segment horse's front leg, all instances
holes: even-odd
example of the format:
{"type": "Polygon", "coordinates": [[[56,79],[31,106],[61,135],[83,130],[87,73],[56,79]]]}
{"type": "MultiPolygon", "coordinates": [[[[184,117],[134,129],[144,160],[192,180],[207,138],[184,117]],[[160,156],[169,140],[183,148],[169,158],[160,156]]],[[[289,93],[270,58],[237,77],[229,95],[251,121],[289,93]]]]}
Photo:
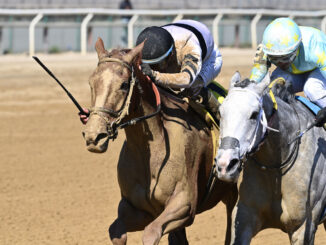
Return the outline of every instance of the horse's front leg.
{"type": "Polygon", "coordinates": [[[315,236],[316,230],[317,232],[317,226],[314,224],[308,219],[300,226],[300,227],[291,234],[289,234],[290,241],[292,245],[310,245],[314,244],[315,236]]]}
{"type": "Polygon", "coordinates": [[[258,232],[261,228],[261,222],[258,215],[256,211],[240,202],[238,202],[232,213],[231,239],[231,244],[234,245],[249,245],[251,241],[252,237],[254,237],[258,232]]]}
{"type": "Polygon", "coordinates": [[[169,233],[168,238],[169,245],[187,245],[189,244],[187,238],[186,233],[186,229],[185,228],[175,231],[169,233]]]}
{"type": "MultiPolygon", "coordinates": [[[[191,208],[188,192],[183,190],[174,194],[170,199],[163,212],[151,223],[145,228],[143,238],[143,245],[157,245],[163,235],[169,233],[169,232],[186,226],[192,223],[193,219],[190,214],[191,208]]],[[[184,244],[188,244],[187,243],[186,239],[184,244]]]]}
{"type": "Polygon", "coordinates": [[[225,195],[222,199],[223,203],[226,205],[227,217],[227,227],[225,237],[225,245],[229,245],[231,242],[231,235],[232,217],[232,212],[237,202],[238,196],[237,186],[233,184],[232,191],[228,191],[230,192],[226,194],[225,195]]]}
{"type": "Polygon", "coordinates": [[[139,231],[144,229],[146,225],[150,223],[153,219],[149,214],[141,210],[137,209],[129,203],[126,199],[122,198],[120,201],[118,208],[118,216],[116,220],[110,225],[109,230],[110,239],[114,245],[125,245],[127,242],[127,232],[139,231]]]}

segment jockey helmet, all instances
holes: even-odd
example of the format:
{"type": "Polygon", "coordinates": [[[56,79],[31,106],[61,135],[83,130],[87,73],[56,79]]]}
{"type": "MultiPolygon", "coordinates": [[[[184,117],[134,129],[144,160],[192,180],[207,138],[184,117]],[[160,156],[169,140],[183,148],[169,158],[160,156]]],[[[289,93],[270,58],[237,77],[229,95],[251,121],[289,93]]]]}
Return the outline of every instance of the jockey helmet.
{"type": "Polygon", "coordinates": [[[144,47],[142,53],[142,62],[149,64],[155,64],[159,63],[165,59],[172,52],[174,45],[174,40],[170,33],[162,27],[153,26],[144,29],[139,35],[135,44],[138,45],[144,41],[145,41],[144,47]]]}
{"type": "Polygon", "coordinates": [[[301,43],[302,38],[300,29],[296,23],[292,19],[288,18],[282,18],[278,18],[271,22],[266,28],[263,35],[263,41],[262,39],[263,49],[264,53],[270,56],[274,56],[278,57],[285,56],[289,55],[295,52],[301,43]]]}

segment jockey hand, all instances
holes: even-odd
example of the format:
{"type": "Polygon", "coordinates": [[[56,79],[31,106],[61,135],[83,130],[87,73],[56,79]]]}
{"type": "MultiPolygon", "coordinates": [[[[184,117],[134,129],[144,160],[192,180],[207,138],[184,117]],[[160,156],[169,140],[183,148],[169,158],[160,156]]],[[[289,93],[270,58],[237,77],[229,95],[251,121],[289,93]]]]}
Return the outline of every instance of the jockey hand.
{"type": "Polygon", "coordinates": [[[315,119],[315,126],[317,127],[321,127],[325,124],[323,123],[326,123],[326,107],[322,109],[318,111],[318,112],[315,119]]]}
{"type": "Polygon", "coordinates": [[[263,51],[263,45],[261,44],[259,44],[256,51],[254,59],[254,65],[262,65],[266,67],[267,68],[269,68],[271,66],[271,62],[268,60],[267,56],[263,51]]]}
{"type": "Polygon", "coordinates": [[[89,118],[89,113],[90,113],[88,109],[87,108],[83,108],[83,111],[87,114],[83,114],[79,112],[78,114],[80,118],[80,121],[84,124],[86,124],[89,118]]]}
{"type": "Polygon", "coordinates": [[[153,81],[151,82],[156,82],[155,75],[154,71],[151,68],[149,64],[142,63],[141,65],[141,69],[143,73],[149,77],[151,77],[149,78],[153,81]]]}

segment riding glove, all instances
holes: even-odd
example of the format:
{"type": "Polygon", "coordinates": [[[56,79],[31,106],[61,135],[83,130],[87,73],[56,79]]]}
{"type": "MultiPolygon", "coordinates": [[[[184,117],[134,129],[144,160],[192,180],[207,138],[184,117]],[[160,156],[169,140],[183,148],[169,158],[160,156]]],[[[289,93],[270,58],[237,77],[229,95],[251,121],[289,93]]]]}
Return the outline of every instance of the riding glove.
{"type": "Polygon", "coordinates": [[[267,73],[269,68],[270,68],[271,64],[263,50],[263,45],[261,44],[259,44],[256,51],[254,59],[254,63],[252,69],[249,79],[258,83],[260,83],[267,73]]]}
{"type": "Polygon", "coordinates": [[[150,65],[145,63],[142,63],[141,66],[142,72],[146,75],[150,77],[153,82],[156,82],[155,75],[155,71],[151,69],[150,65]]]}
{"type": "Polygon", "coordinates": [[[271,65],[270,61],[268,60],[267,56],[263,51],[263,45],[261,44],[259,44],[256,51],[254,59],[254,64],[260,65],[264,65],[267,68],[269,68],[271,65]]]}
{"type": "Polygon", "coordinates": [[[326,123],[326,107],[322,109],[318,111],[318,112],[315,119],[315,126],[317,127],[321,127],[325,124],[323,123],[326,123]]]}

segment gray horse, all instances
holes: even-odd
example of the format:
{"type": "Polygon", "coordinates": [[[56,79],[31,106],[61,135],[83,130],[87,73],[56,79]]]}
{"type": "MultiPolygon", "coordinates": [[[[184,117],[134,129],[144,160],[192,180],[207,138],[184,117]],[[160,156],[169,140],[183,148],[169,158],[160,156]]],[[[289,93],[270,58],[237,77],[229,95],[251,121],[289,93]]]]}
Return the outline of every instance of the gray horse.
{"type": "Polygon", "coordinates": [[[326,140],[326,132],[320,128],[314,128],[304,134],[302,138],[291,143],[291,140],[313,122],[313,116],[307,108],[295,100],[293,94],[289,93],[284,85],[269,86],[270,80],[268,75],[261,83],[256,84],[248,80],[240,81],[240,74],[236,72],[231,81],[230,90],[220,109],[221,118],[220,145],[217,157],[217,171],[220,179],[229,182],[238,182],[239,198],[232,215],[232,231],[231,244],[249,244],[252,238],[260,231],[267,228],[277,228],[287,233],[292,244],[313,244],[316,230],[318,225],[325,221],[326,191],[326,140]]]}

